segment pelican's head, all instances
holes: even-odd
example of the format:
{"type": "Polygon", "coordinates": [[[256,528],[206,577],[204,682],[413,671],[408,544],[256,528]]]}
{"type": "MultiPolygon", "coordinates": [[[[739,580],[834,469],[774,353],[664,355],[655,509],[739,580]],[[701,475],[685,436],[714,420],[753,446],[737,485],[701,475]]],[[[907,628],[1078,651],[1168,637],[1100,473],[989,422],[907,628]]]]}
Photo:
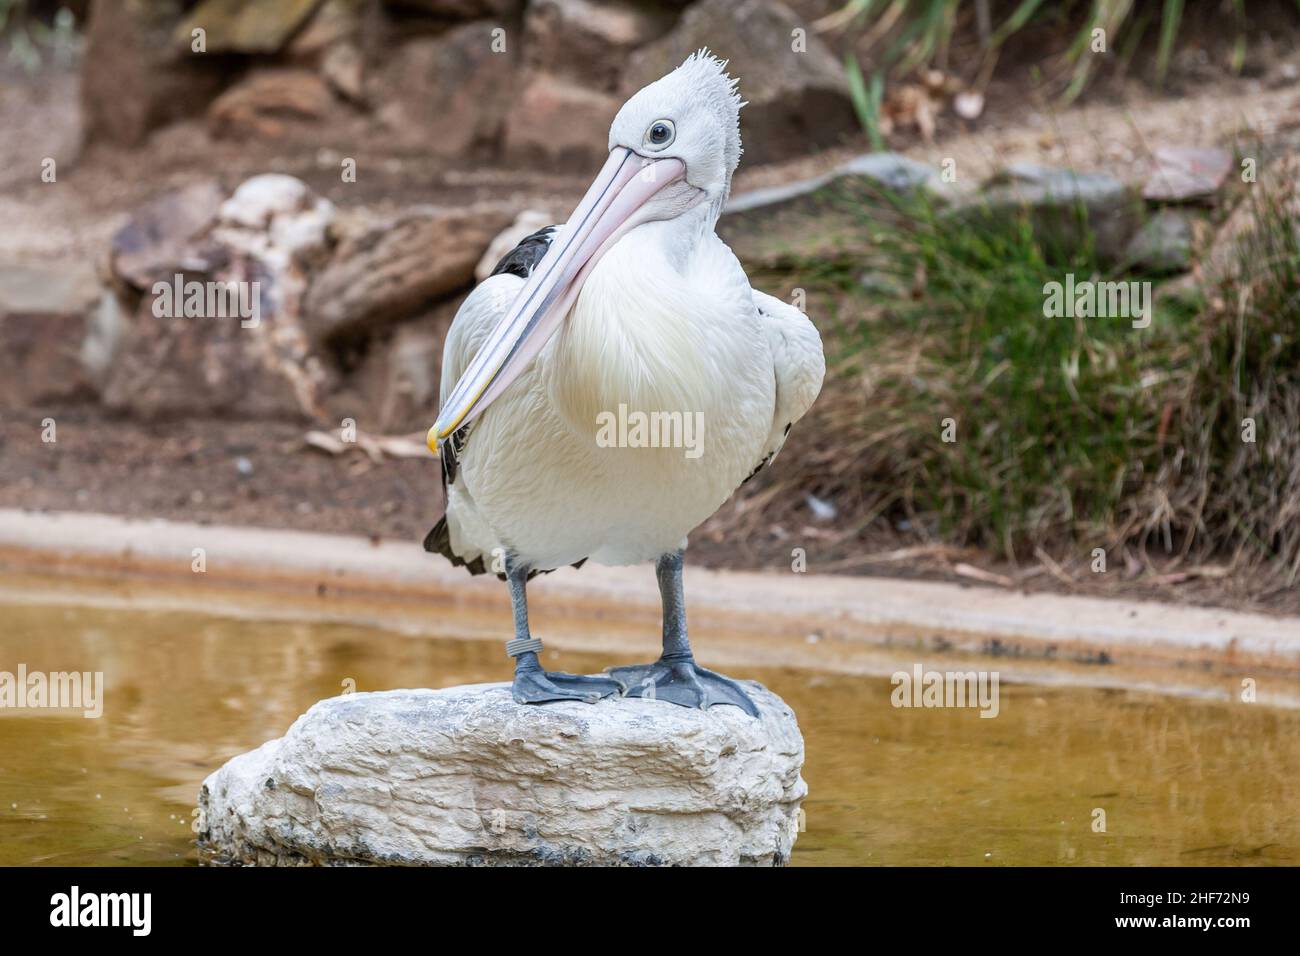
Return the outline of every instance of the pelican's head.
{"type": "Polygon", "coordinates": [[[706,202],[714,221],[720,212],[740,156],[739,110],[742,105],[734,80],[725,73],[725,63],[703,50],[689,56],[680,67],[634,94],[618,112],[610,129],[609,159],[450,394],[427,438],[432,449],[483,411],[522,373],[566,317],[587,276],[607,250],[631,230],[647,222],[672,220],[706,202]]]}
{"type": "MultiPolygon", "coordinates": [[[[742,151],[739,129],[740,98],[736,80],[726,75],[726,63],[702,50],[688,57],[679,68],[635,93],[618,112],[611,127],[609,145],[611,152],[621,148],[639,156],[643,165],[666,159],[678,159],[686,168],[680,184],[695,192],[694,203],[705,197],[721,211],[742,151]]],[[[669,184],[660,198],[667,198],[678,190],[669,184]]]]}

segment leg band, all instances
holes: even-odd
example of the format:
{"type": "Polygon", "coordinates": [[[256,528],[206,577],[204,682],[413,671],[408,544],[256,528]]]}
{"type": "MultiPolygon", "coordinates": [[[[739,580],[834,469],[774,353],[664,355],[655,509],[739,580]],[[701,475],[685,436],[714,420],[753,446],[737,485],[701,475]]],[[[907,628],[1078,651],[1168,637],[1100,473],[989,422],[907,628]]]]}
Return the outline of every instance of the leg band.
{"type": "Polygon", "coordinates": [[[506,643],[506,651],[509,656],[516,657],[529,652],[538,653],[542,652],[543,646],[542,641],[538,639],[529,637],[531,638],[518,638],[511,640],[506,643]]]}

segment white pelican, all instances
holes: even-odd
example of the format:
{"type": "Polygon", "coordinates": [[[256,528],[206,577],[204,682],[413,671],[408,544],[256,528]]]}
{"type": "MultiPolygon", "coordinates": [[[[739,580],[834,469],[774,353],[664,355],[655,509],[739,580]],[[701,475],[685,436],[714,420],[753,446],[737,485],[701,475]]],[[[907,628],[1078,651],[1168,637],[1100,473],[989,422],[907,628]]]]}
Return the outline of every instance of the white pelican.
{"type": "Polygon", "coordinates": [[[636,93],[619,111],[610,129],[608,162],[565,224],[540,231],[522,241],[466,299],[451,325],[443,355],[441,409],[428,441],[442,461],[447,510],[424,544],[477,574],[493,563],[509,584],[516,630],[506,652],[516,659],[512,696],[520,703],[599,698],[618,692],[702,708],[728,702],[757,717],[756,709],[738,683],[696,665],[688,639],[682,587],[682,556],[688,534],[718,509],[744,480],[773,460],[790,428],[817,398],[825,370],[817,329],[799,310],[752,288],[738,260],[714,232],[741,153],[738,92],[723,63],[702,49],[669,74],[636,93]],[[662,657],[651,665],[614,668],[603,678],[544,672],[528,627],[525,584],[532,574],[588,560],[620,566],[654,560],[664,608],[662,657]]]}

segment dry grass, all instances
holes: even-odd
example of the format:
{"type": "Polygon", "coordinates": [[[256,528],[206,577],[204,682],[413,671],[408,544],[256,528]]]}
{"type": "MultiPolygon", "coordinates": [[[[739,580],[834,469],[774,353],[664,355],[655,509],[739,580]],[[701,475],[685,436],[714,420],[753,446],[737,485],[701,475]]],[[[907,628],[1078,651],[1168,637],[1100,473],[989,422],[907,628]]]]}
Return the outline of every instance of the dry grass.
{"type": "Polygon", "coordinates": [[[1151,328],[1135,330],[1128,319],[1048,319],[1043,314],[1043,285],[1072,270],[1078,278],[1139,279],[1143,276],[1104,275],[1087,250],[1066,255],[1043,248],[1023,222],[999,234],[953,229],[923,211],[867,228],[860,261],[807,264],[798,274],[817,279],[830,369],[822,398],[793,434],[781,462],[732,513],[728,523],[751,532],[777,528],[816,533],[851,566],[855,550],[922,547],[958,554],[969,547],[1057,574],[1086,563],[1099,546],[1113,563],[1160,568],[1165,577],[1203,575],[1208,563],[1255,575],[1259,590],[1292,585],[1300,574],[1300,259],[1293,175],[1287,189],[1254,186],[1234,218],[1247,224],[1225,254],[1233,266],[1201,277],[1194,294],[1160,299],[1151,328]],[[839,515],[833,527],[815,527],[802,503],[805,491],[835,503],[839,515]],[[865,290],[859,280],[865,259],[893,264],[865,290]],[[945,418],[956,420],[957,441],[941,440],[945,418]],[[1245,417],[1256,422],[1256,442],[1242,441],[1245,417]]]}
{"type": "Polygon", "coordinates": [[[1147,515],[1134,531],[1145,541],[1156,535],[1167,550],[1178,536],[1181,555],[1223,554],[1235,565],[1260,567],[1289,586],[1300,577],[1300,232],[1297,227],[1300,204],[1296,177],[1300,162],[1274,164],[1273,185],[1252,188],[1228,228],[1240,222],[1240,234],[1224,245],[1225,268],[1208,267],[1205,282],[1206,302],[1192,344],[1192,373],[1178,410],[1179,448],[1163,462],[1147,493],[1148,503],[1134,513],[1147,515]],[[1254,422],[1254,442],[1243,440],[1248,420],[1254,422]]]}

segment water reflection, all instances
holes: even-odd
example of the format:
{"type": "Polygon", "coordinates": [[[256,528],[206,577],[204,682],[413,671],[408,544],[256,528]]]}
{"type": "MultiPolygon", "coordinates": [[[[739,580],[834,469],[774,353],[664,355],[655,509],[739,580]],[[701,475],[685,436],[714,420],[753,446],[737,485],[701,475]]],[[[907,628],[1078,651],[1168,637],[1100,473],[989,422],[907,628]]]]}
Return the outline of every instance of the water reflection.
{"type": "MultiPolygon", "coordinates": [[[[1001,716],[985,721],[972,710],[895,710],[885,679],[728,667],[730,674],[763,680],[794,706],[806,736],[807,826],[795,849],[794,864],[1300,864],[1300,713],[1253,704],[1194,701],[1132,692],[1002,684],[1001,716]],[[1097,809],[1105,812],[1106,833],[1092,830],[1097,809]]],[[[0,718],[0,864],[194,863],[192,809],[201,779],[229,757],[279,735],[313,702],[344,691],[457,684],[505,678],[510,665],[498,643],[406,637],[356,625],[255,622],[185,613],[0,605],[0,670],[103,670],[106,690],[103,719],[13,711],[0,718]]],[[[631,661],[549,651],[548,666],[582,672],[631,661]]]]}

